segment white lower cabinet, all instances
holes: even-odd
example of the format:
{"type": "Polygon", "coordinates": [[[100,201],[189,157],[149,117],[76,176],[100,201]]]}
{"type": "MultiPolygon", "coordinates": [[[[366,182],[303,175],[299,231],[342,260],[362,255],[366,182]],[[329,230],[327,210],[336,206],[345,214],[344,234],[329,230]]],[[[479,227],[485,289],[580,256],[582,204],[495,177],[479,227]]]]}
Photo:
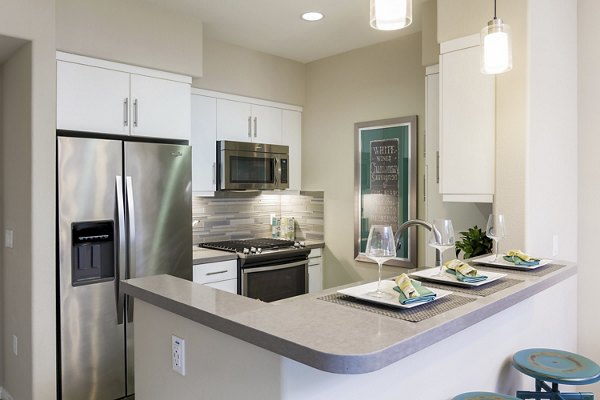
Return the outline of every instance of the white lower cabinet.
{"type": "Polygon", "coordinates": [[[316,249],[312,249],[308,256],[309,258],[308,272],[309,278],[309,293],[319,292],[319,291],[323,290],[323,274],[322,251],[321,247],[316,249]]]}
{"type": "Polygon", "coordinates": [[[217,262],[200,264],[193,265],[193,282],[206,285],[215,288],[233,293],[237,293],[237,259],[217,262]]]}

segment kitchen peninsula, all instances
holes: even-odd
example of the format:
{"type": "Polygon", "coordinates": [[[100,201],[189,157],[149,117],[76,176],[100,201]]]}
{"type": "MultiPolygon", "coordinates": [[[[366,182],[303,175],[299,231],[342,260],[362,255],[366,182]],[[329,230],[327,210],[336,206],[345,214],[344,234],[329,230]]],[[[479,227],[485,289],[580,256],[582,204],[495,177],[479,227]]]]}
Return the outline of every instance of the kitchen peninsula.
{"type": "Polygon", "coordinates": [[[515,389],[531,387],[531,382],[509,366],[512,353],[526,347],[553,347],[574,351],[576,343],[577,293],[576,265],[562,262],[566,265],[539,277],[506,271],[515,284],[486,296],[467,294],[457,290],[455,295],[467,300],[461,305],[418,322],[407,321],[326,301],[324,297],[335,293],[338,287],[273,303],[266,303],[217,290],[166,275],[154,276],[123,281],[124,292],[135,297],[136,317],[135,340],[136,394],[145,399],[177,398],[182,399],[355,399],[376,398],[380,399],[443,400],[462,392],[473,390],[489,390],[514,394],[515,389]],[[171,370],[171,335],[185,339],[185,377],[171,370]]]}

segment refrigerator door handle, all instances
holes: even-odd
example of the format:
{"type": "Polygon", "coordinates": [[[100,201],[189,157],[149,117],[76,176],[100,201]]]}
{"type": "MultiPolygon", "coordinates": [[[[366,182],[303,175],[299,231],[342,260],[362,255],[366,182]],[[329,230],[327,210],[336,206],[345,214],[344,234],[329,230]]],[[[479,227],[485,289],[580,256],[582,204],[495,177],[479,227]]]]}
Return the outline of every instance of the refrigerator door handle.
{"type": "Polygon", "coordinates": [[[117,251],[117,276],[115,280],[115,288],[117,299],[116,303],[117,311],[117,322],[120,326],[123,323],[125,300],[125,295],[121,292],[120,283],[120,279],[126,277],[126,248],[125,225],[124,205],[123,196],[123,184],[121,176],[116,176],[115,179],[116,199],[117,221],[118,253],[117,251]]]}
{"type": "MultiPolygon", "coordinates": [[[[136,256],[135,241],[136,237],[135,232],[135,215],[133,195],[132,180],[131,176],[126,176],[126,196],[128,220],[129,240],[129,259],[128,266],[129,268],[127,278],[132,278],[134,276],[133,272],[136,266],[136,256]]],[[[127,304],[127,322],[133,322],[133,303],[132,299],[128,299],[127,304]]]]}

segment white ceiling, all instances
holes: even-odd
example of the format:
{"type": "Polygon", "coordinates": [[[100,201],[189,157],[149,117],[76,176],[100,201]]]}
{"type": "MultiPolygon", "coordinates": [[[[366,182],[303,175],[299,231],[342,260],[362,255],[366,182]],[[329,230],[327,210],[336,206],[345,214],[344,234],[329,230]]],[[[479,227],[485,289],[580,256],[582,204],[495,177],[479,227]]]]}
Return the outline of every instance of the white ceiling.
{"type": "Polygon", "coordinates": [[[207,37],[305,63],[358,48],[394,39],[404,35],[420,31],[421,19],[420,15],[421,5],[425,0],[413,0],[413,23],[407,28],[397,31],[376,31],[369,26],[369,0],[143,0],[169,10],[195,16],[203,21],[204,33],[207,37]],[[307,22],[300,19],[301,14],[308,11],[320,11],[326,16],[323,20],[316,22],[307,22]]]}

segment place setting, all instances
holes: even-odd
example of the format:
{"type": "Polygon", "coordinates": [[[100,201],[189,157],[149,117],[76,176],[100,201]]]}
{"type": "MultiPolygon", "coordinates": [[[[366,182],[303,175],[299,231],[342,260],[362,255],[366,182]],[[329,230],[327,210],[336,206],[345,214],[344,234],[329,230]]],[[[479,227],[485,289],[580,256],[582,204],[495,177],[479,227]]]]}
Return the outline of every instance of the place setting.
{"type": "Polygon", "coordinates": [[[339,290],[334,294],[320,298],[324,300],[409,321],[417,322],[474,300],[455,295],[450,290],[429,287],[403,273],[392,280],[381,280],[381,273],[382,265],[387,261],[396,257],[396,244],[391,226],[375,225],[371,227],[366,247],[365,255],[378,263],[378,280],[376,281],[339,290]]]}
{"type": "Polygon", "coordinates": [[[469,260],[470,264],[485,268],[488,274],[494,273],[490,269],[490,267],[500,270],[507,269],[512,273],[522,273],[537,276],[542,276],[555,271],[565,265],[554,264],[552,260],[533,256],[518,249],[512,249],[505,252],[507,253],[499,253],[499,243],[507,234],[507,227],[505,215],[499,214],[491,214],[488,219],[486,230],[486,236],[493,240],[495,250],[494,254],[474,258],[469,260]]]}
{"type": "Polygon", "coordinates": [[[485,271],[485,274],[479,271],[467,262],[457,259],[453,259],[443,263],[443,253],[447,250],[453,248],[456,244],[454,231],[451,220],[447,219],[439,219],[433,221],[432,228],[429,234],[428,245],[434,248],[440,252],[440,263],[438,267],[424,269],[410,274],[411,277],[427,281],[430,287],[441,289],[451,286],[454,291],[482,296],[486,296],[521,282],[520,280],[506,278],[507,274],[502,272],[485,271]]]}

